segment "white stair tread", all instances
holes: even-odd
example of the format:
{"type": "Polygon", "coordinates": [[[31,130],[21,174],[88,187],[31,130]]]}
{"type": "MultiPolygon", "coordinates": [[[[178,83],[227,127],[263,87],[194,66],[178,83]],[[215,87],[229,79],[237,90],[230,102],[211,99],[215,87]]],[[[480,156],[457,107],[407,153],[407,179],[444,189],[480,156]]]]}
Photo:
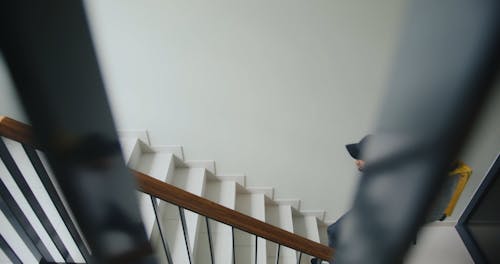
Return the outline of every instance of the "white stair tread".
{"type": "Polygon", "coordinates": [[[299,216],[301,215],[293,217],[293,222],[294,226],[295,234],[305,237],[311,240],[319,243],[320,241],[317,219],[313,216],[299,216]]]}
{"type": "Polygon", "coordinates": [[[208,181],[206,188],[206,192],[205,197],[210,200],[231,209],[235,209],[236,195],[236,183],[233,181],[222,181],[217,180],[213,181],[208,181]]]}
{"type": "Polygon", "coordinates": [[[275,202],[280,205],[290,205],[292,208],[294,213],[300,210],[300,199],[274,199],[275,202]]]}
{"type": "MultiPolygon", "coordinates": [[[[232,259],[232,255],[228,249],[232,248],[233,241],[232,230],[231,226],[226,225],[213,220],[209,220],[213,249],[213,255],[215,263],[226,263],[228,264],[233,263],[232,259]]],[[[233,181],[226,181],[212,180],[207,182],[205,197],[208,199],[231,209],[235,209],[236,195],[236,183],[233,181]]],[[[195,259],[195,263],[206,263],[202,260],[208,260],[210,256],[208,240],[208,236],[205,223],[203,223],[200,233],[200,239],[197,252],[195,259]]]]}
{"type": "MultiPolygon", "coordinates": [[[[184,160],[184,154],[181,146],[164,146],[150,147],[147,131],[120,131],[120,142],[124,160],[129,167],[194,194],[198,196],[202,196],[231,209],[235,209],[250,216],[315,241],[326,243],[326,225],[318,223],[319,212],[307,214],[298,213],[301,202],[297,199],[284,199],[274,200],[274,189],[270,187],[245,187],[245,174],[216,175],[215,160],[184,160]]],[[[231,248],[235,247],[237,263],[255,263],[256,236],[234,229],[234,242],[231,227],[214,221],[210,221],[212,236],[214,258],[216,263],[233,263],[231,248]]],[[[21,163],[19,167],[36,196],[40,199],[40,204],[47,213],[52,224],[75,260],[79,262],[84,261],[76,246],[64,226],[21,146],[17,143],[6,139],[6,143],[16,162],[21,163]]],[[[158,210],[161,225],[173,258],[174,263],[189,263],[178,207],[161,201],[157,200],[158,210]]],[[[194,263],[209,263],[208,246],[205,218],[184,209],[188,239],[194,263]]],[[[39,222],[12,180],[4,179],[9,175],[3,163],[0,163],[0,175],[13,195],[19,194],[17,201],[23,209],[51,254],[59,263],[63,260],[50,238],[39,222]]],[[[141,210],[146,227],[161,263],[166,262],[150,197],[149,195],[140,194],[141,210]]],[[[17,235],[4,215],[0,212],[0,224],[6,227],[1,230],[1,235],[10,239],[15,244],[24,245],[15,250],[28,252],[21,254],[24,262],[32,262],[33,257],[17,235]]],[[[273,263],[276,256],[276,244],[261,238],[257,238],[257,263],[273,263]]],[[[296,263],[296,251],[281,246],[280,255],[280,263],[296,263]]],[[[7,258],[4,253],[0,252],[0,263],[7,258]]],[[[308,263],[303,256],[301,263],[308,263]]]]}
{"type": "MultiPolygon", "coordinates": [[[[292,209],[291,205],[286,204],[284,205],[274,205],[271,203],[266,204],[266,222],[270,224],[293,233],[293,224],[292,209]]],[[[296,255],[295,250],[281,246],[280,251],[280,263],[296,263],[296,255]]],[[[267,254],[268,260],[275,259],[277,251],[277,244],[272,242],[267,242],[267,254]]]]}
{"type": "Polygon", "coordinates": [[[327,225],[320,224],[319,223],[318,228],[320,243],[324,245],[328,245],[327,225]]]}
{"type": "Polygon", "coordinates": [[[153,152],[171,153],[174,155],[180,160],[184,160],[184,155],[182,146],[178,145],[156,145],[150,147],[152,153],[153,152]]]}
{"type": "Polygon", "coordinates": [[[150,144],[149,134],[147,130],[141,130],[131,129],[133,130],[127,129],[118,129],[117,132],[118,135],[120,140],[128,138],[135,138],[140,140],[149,146],[150,144]]]}
{"type": "Polygon", "coordinates": [[[138,139],[137,138],[129,137],[123,137],[119,139],[119,141],[121,146],[123,158],[126,164],[127,164],[130,159],[131,156],[138,141],[138,139]]]}
{"type": "MultiPolygon", "coordinates": [[[[173,177],[174,169],[173,155],[170,153],[143,153],[137,157],[139,158],[134,169],[140,172],[144,173],[161,181],[168,181],[168,179],[173,177]]],[[[144,193],[138,192],[140,208],[143,221],[145,225],[146,231],[148,235],[151,235],[153,228],[156,222],[151,200],[150,196],[144,193]]],[[[157,199],[157,204],[159,202],[157,199]]]]}
{"type": "Polygon", "coordinates": [[[207,180],[226,181],[233,181],[237,183],[238,183],[239,186],[238,191],[245,187],[246,181],[246,176],[243,174],[231,174],[215,175],[209,172],[207,180]]]}
{"type": "Polygon", "coordinates": [[[138,164],[132,169],[136,169],[136,170],[146,174],[164,182],[170,182],[174,172],[175,166],[173,159],[173,153],[168,153],[158,152],[156,153],[142,153],[139,160],[138,164]]]}
{"type": "MultiPolygon", "coordinates": [[[[319,230],[318,221],[316,217],[311,215],[303,215],[297,214],[293,219],[294,228],[295,234],[309,239],[316,242],[320,243],[320,237],[319,230]]],[[[303,254],[301,258],[301,264],[307,264],[311,263],[310,261],[311,257],[307,255],[303,254]]]]}
{"type": "MultiPolygon", "coordinates": [[[[236,198],[236,210],[244,214],[248,215],[265,222],[266,218],[265,199],[265,193],[254,193],[239,191],[236,198]]],[[[238,254],[236,254],[236,263],[255,263],[255,236],[241,231],[235,231],[235,247],[238,254]]],[[[267,241],[262,238],[257,238],[257,263],[264,264],[267,262],[267,241]]],[[[238,190],[242,187],[238,185],[238,190]]]]}
{"type": "Polygon", "coordinates": [[[137,140],[136,143],[133,148],[129,158],[126,163],[129,168],[136,168],[136,167],[140,161],[141,155],[142,157],[143,152],[141,148],[141,144],[140,140],[137,140]]]}
{"type": "Polygon", "coordinates": [[[267,198],[271,200],[274,198],[274,188],[270,187],[266,187],[248,186],[250,187],[246,187],[246,190],[251,193],[264,193],[267,198]]]}
{"type": "MultiPolygon", "coordinates": [[[[170,249],[174,263],[188,263],[188,258],[178,207],[162,202],[160,204],[162,215],[163,230],[168,230],[164,232],[171,234],[167,236],[168,243],[172,248],[170,249]]],[[[203,196],[205,187],[205,183],[206,173],[204,168],[175,168],[174,175],[172,182],[176,187],[180,188],[199,196],[203,196]]],[[[185,215],[186,225],[192,257],[197,250],[197,239],[198,229],[201,224],[201,218],[199,215],[184,209],[185,215]]]]}
{"type": "MultiPolygon", "coordinates": [[[[217,173],[216,172],[215,161],[213,160],[184,160],[183,165],[187,167],[194,168],[203,168],[207,170],[209,172],[213,174],[217,173]]],[[[179,167],[183,166],[182,165],[183,164],[178,164],[181,166],[177,166],[179,167]]]]}

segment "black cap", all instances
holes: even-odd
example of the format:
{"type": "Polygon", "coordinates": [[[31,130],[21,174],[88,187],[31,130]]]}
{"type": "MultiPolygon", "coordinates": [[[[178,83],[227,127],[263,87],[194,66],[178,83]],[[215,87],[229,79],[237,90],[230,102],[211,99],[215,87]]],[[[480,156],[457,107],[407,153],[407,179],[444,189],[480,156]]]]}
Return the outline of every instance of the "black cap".
{"type": "Polygon", "coordinates": [[[370,135],[366,135],[366,136],[362,138],[359,142],[360,143],[355,143],[346,145],[346,148],[349,153],[353,158],[358,160],[361,159],[361,152],[369,139],[372,136],[370,135]]]}

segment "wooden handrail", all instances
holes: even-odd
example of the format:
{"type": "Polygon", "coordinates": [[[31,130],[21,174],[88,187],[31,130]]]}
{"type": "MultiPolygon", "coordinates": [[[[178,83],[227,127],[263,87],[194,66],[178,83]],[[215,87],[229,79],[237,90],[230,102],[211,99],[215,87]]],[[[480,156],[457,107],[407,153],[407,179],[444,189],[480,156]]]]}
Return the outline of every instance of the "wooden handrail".
{"type": "Polygon", "coordinates": [[[192,211],[218,221],[282,245],[322,259],[330,259],[333,253],[331,248],[292,233],[259,220],[213,202],[178,188],[136,171],[134,171],[138,184],[138,189],[170,203],[181,206],[192,211]]]}
{"type": "MultiPolygon", "coordinates": [[[[207,217],[234,227],[257,236],[321,259],[328,260],[333,256],[334,250],[326,246],[287,231],[246,215],[213,202],[202,197],[198,196],[142,173],[137,171],[131,170],[138,184],[138,190],[156,197],[167,202],[171,203],[207,217]]],[[[39,148],[38,144],[34,141],[33,134],[30,126],[4,116],[0,116],[0,136],[2,136],[34,147],[39,148]]]]}
{"type": "Polygon", "coordinates": [[[32,132],[31,126],[25,124],[18,121],[5,116],[0,116],[0,135],[7,138],[32,146],[36,148],[40,148],[40,146],[35,143],[34,136],[32,132]]]}

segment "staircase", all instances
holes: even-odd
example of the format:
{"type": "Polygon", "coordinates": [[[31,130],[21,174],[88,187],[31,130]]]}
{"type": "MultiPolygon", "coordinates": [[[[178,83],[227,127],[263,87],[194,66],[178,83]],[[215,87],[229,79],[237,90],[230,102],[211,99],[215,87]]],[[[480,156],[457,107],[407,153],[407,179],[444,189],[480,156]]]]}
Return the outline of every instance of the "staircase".
{"type": "MultiPolygon", "coordinates": [[[[160,263],[223,263],[310,263],[311,255],[327,259],[332,256],[333,250],[321,244],[325,244],[326,225],[323,221],[324,211],[301,211],[299,199],[274,199],[272,187],[247,187],[244,175],[217,175],[214,161],[203,161],[185,160],[181,146],[151,146],[146,132],[136,131],[122,131],[120,137],[123,158],[137,181],[137,195],[146,232],[160,263]]],[[[0,117],[0,210],[0,263],[76,263],[91,262],[95,259],[85,235],[76,222],[86,223],[86,219],[77,221],[37,142],[33,139],[31,127],[9,118],[0,117]]],[[[101,201],[93,194],[113,192],[113,185],[92,184],[93,177],[81,178],[91,180],[89,196],[91,204],[86,208],[94,208],[101,201]]],[[[151,254],[147,243],[134,246],[132,254],[151,254]]],[[[97,217],[114,212],[110,210],[98,211],[97,217]]],[[[129,223],[127,219],[118,219],[113,220],[118,224],[129,223]]],[[[115,241],[128,243],[126,237],[117,237],[115,241]]],[[[113,243],[106,243],[102,246],[113,249],[113,243]]],[[[131,261],[132,255],[125,255],[123,260],[131,261]]]]}
{"type": "MultiPolygon", "coordinates": [[[[151,146],[149,142],[147,132],[135,131],[121,131],[120,136],[124,158],[130,168],[138,171],[219,204],[316,242],[326,244],[326,225],[323,219],[325,212],[320,210],[301,210],[299,199],[274,199],[274,189],[270,187],[260,187],[246,186],[246,176],[242,174],[228,175],[219,175],[216,171],[215,160],[185,160],[182,146],[151,146]]],[[[277,252],[277,244],[218,222],[209,220],[208,223],[211,234],[214,263],[228,264],[233,263],[275,263],[279,253],[279,263],[297,263],[300,256],[300,263],[310,263],[311,256],[300,255],[294,250],[283,247],[277,252]]],[[[186,210],[185,215],[188,238],[188,247],[192,253],[189,257],[178,208],[161,201],[158,206],[161,228],[166,231],[166,240],[171,252],[172,263],[189,263],[189,258],[192,257],[192,263],[211,263],[210,248],[205,217],[186,210]]],[[[162,263],[168,263],[155,221],[154,209],[149,195],[139,193],[143,220],[158,257],[162,263]]]]}

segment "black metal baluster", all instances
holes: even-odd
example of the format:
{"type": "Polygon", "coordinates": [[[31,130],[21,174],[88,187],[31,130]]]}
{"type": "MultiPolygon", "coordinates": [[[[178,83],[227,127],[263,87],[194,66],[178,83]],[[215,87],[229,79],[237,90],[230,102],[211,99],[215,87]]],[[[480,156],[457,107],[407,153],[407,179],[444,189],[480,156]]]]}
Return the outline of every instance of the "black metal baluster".
{"type": "Polygon", "coordinates": [[[232,254],[233,264],[237,263],[236,262],[235,257],[236,259],[235,246],[234,230],[234,229],[233,225],[232,227],[231,225],[232,237],[232,254]]]}
{"type": "Polygon", "coordinates": [[[179,211],[182,228],[185,240],[186,248],[189,261],[190,264],[192,263],[192,258],[190,245],[189,236],[187,229],[185,217],[184,208],[180,207],[179,206],[179,211]]]}
{"type": "Polygon", "coordinates": [[[27,145],[23,144],[23,147],[42,183],[52,202],[59,214],[67,229],[85,261],[85,262],[89,262],[91,258],[90,253],[82,238],[64,205],[61,199],[40,158],[35,149],[27,145]]]}
{"type": "Polygon", "coordinates": [[[63,258],[67,262],[74,262],[74,261],[65,246],[49,219],[25,179],[16,163],[4,142],[3,138],[0,138],[0,156],[7,169],[14,180],[16,184],[21,191],[40,222],[47,233],[56,247],[58,251],[63,258]]]}
{"type": "Polygon", "coordinates": [[[156,202],[156,198],[150,195],[150,197],[152,204],[155,216],[156,224],[157,224],[165,254],[166,254],[167,260],[169,264],[173,264],[173,263],[170,250],[169,249],[168,242],[164,236],[158,215],[158,207],[156,202]]]}
{"type": "Polygon", "coordinates": [[[401,21],[401,32],[399,46],[393,58],[391,77],[387,79],[386,95],[383,99],[377,121],[373,127],[374,138],[370,140],[368,149],[363,151],[363,159],[369,161],[357,188],[350,213],[343,220],[339,230],[341,234],[348,230],[348,235],[340,237],[335,255],[336,263],[352,263],[355,258],[357,263],[384,264],[401,263],[418,230],[423,224],[429,210],[440,193],[451,163],[463,148],[481,109],[486,106],[485,101],[497,87],[500,65],[500,0],[477,1],[473,0],[455,1],[415,0],[408,1],[405,19],[401,21]],[[376,188],[378,195],[371,195],[376,188]],[[401,214],[401,208],[405,208],[405,213],[401,214]]]}
{"type": "Polygon", "coordinates": [[[83,0],[68,1],[64,0],[23,0],[5,2],[0,9],[0,48],[25,110],[33,126],[33,131],[38,143],[50,153],[48,160],[69,206],[92,253],[92,258],[99,263],[123,263],[125,257],[128,262],[141,263],[156,263],[152,250],[141,219],[137,200],[134,194],[136,184],[130,172],[123,161],[118,137],[112,116],[91,35],[83,0]]]}
{"type": "Polygon", "coordinates": [[[302,255],[302,252],[299,252],[299,254],[297,264],[300,264],[302,255]]]}
{"type": "Polygon", "coordinates": [[[274,263],[278,264],[279,262],[280,253],[280,249],[281,245],[279,244],[277,244],[276,258],[276,262],[274,263]]]}
{"type": "Polygon", "coordinates": [[[17,255],[10,246],[1,234],[0,236],[0,247],[5,254],[13,264],[22,264],[22,262],[17,255]]]}
{"type": "Polygon", "coordinates": [[[37,260],[44,260],[50,262],[54,261],[51,255],[34,229],[31,225],[27,218],[17,204],[14,199],[10,194],[8,190],[4,184],[2,180],[0,180],[0,209],[6,217],[21,238],[30,250],[37,260]]]}
{"type": "Polygon", "coordinates": [[[258,258],[258,237],[256,234],[255,239],[255,251],[254,249],[255,253],[255,264],[257,264],[258,258]]]}
{"type": "Polygon", "coordinates": [[[207,232],[209,247],[211,263],[214,264],[213,248],[212,244],[211,231],[208,217],[205,217],[206,226],[207,228],[207,232]]]}

